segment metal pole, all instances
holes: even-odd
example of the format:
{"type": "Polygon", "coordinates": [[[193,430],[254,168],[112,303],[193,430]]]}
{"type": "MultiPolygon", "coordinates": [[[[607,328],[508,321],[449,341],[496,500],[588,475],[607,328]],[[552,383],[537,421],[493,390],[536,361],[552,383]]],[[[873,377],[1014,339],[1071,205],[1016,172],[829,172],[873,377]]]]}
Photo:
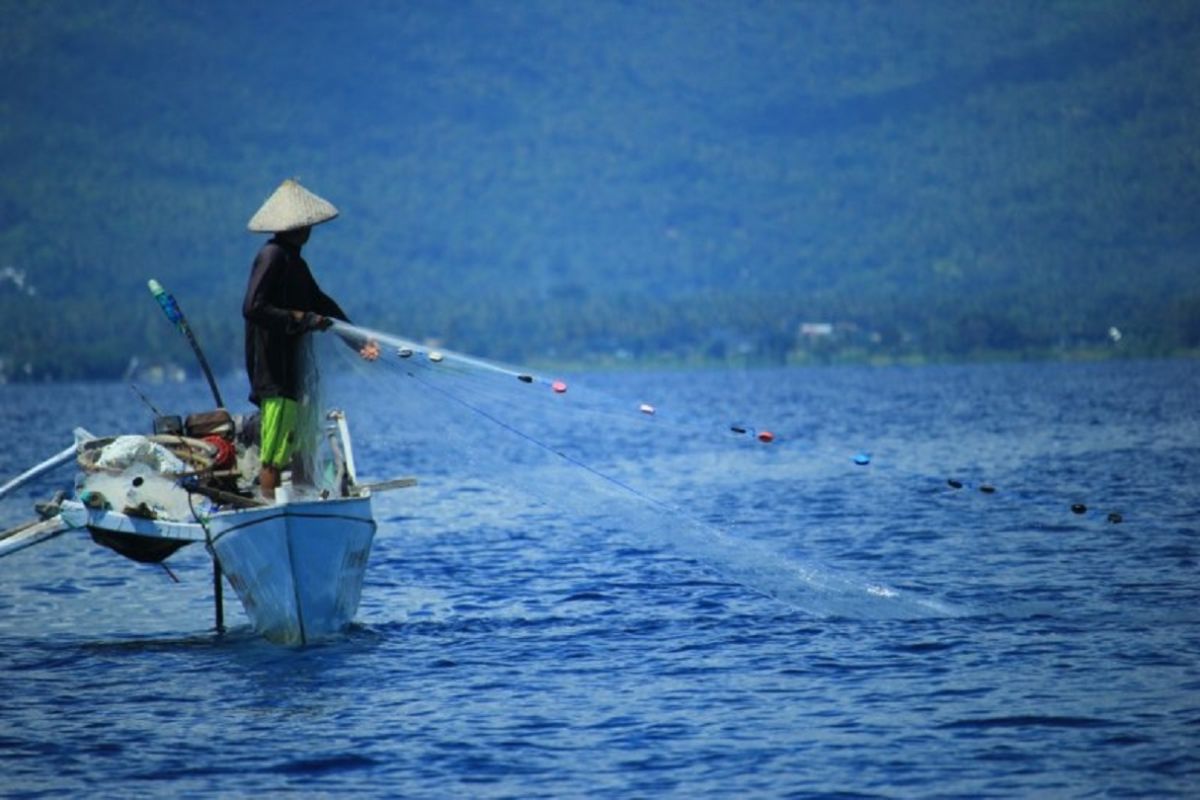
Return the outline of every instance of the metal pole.
{"type": "Polygon", "coordinates": [[[214,554],[213,563],[214,598],[215,610],[215,628],[218,634],[223,634],[225,631],[223,609],[223,596],[222,571],[219,563],[214,554]]]}

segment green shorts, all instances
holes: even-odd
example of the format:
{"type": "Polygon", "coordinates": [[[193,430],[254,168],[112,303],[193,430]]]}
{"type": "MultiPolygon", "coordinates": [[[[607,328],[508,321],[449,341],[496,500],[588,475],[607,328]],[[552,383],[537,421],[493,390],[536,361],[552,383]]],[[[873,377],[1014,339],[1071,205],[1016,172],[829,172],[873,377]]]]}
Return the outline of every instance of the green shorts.
{"type": "Polygon", "coordinates": [[[260,461],[264,466],[283,467],[290,462],[295,447],[298,406],[296,401],[282,397],[270,397],[263,400],[261,406],[261,434],[260,461]]]}

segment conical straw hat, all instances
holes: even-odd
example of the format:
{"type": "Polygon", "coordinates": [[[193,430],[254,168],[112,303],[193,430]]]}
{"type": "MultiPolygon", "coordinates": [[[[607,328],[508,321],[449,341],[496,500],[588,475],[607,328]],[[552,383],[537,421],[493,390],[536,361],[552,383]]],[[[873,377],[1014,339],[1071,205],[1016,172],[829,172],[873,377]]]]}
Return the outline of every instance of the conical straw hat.
{"type": "Polygon", "coordinates": [[[280,185],[253,216],[248,223],[248,229],[253,232],[280,232],[318,224],[335,218],[338,214],[337,209],[329,202],[306,189],[293,179],[286,179],[280,185]]]}

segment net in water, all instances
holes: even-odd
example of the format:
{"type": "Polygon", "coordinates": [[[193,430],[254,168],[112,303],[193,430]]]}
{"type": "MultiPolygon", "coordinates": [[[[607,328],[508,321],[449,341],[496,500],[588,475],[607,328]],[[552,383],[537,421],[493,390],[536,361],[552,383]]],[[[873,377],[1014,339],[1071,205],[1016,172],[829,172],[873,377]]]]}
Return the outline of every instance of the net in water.
{"type": "Polygon", "coordinates": [[[561,529],[604,531],[614,545],[631,542],[674,552],[723,577],[803,612],[817,615],[874,618],[917,617],[951,613],[949,608],[932,598],[907,595],[873,580],[784,553],[755,536],[736,535],[737,512],[699,501],[696,475],[721,476],[730,483],[787,478],[796,465],[766,450],[776,445],[774,434],[739,420],[720,419],[697,403],[659,404],[650,398],[616,397],[587,385],[461,354],[386,333],[337,322],[329,335],[319,337],[314,367],[327,403],[343,408],[353,421],[356,447],[397,472],[435,470],[446,480],[489,485],[495,494],[522,493],[567,522],[561,529]],[[357,353],[369,343],[378,346],[377,359],[365,360],[357,353]],[[378,436],[381,431],[398,431],[396,436],[378,436]],[[378,440],[387,440],[381,453],[378,440]]]}

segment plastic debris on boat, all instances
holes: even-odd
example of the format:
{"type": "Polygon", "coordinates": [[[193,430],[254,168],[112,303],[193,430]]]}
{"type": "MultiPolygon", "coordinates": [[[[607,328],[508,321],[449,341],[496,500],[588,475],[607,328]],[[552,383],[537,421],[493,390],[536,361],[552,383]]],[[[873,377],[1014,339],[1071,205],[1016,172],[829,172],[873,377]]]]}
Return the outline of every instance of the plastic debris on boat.
{"type": "Polygon", "coordinates": [[[125,435],[118,437],[103,447],[95,461],[96,466],[101,468],[119,470],[127,468],[136,463],[144,464],[161,473],[178,474],[188,471],[186,464],[164,446],[143,436],[135,435],[125,435]]]}

